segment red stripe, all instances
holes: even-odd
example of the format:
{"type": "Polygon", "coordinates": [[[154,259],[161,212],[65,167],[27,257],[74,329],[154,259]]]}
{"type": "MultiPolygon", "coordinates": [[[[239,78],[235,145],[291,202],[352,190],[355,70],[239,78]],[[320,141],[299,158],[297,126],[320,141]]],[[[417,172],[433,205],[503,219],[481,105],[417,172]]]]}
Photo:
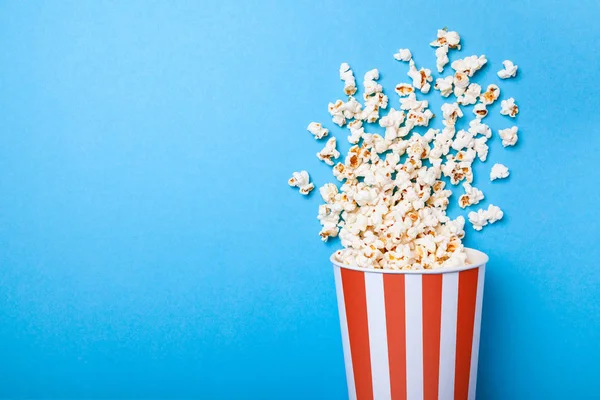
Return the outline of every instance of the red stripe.
{"type": "Polygon", "coordinates": [[[475,268],[470,270],[460,272],[458,286],[458,305],[456,349],[455,372],[455,400],[466,400],[468,396],[470,373],[471,356],[476,302],[477,293],[478,273],[479,268],[475,268]]]}
{"type": "Polygon", "coordinates": [[[370,353],[366,297],[365,278],[363,272],[341,268],[341,274],[349,337],[350,347],[356,392],[358,400],[373,400],[373,394],[370,353]]]}
{"type": "Polygon", "coordinates": [[[424,400],[437,400],[439,388],[440,343],[441,329],[442,280],[442,274],[431,274],[422,276],[422,302],[423,324],[423,366],[424,388],[424,400]]]}
{"type": "Polygon", "coordinates": [[[406,331],[405,302],[405,278],[404,274],[384,274],[383,281],[384,287],[388,348],[389,360],[389,366],[391,389],[391,397],[395,400],[406,400],[407,395],[406,376],[406,331]]]}

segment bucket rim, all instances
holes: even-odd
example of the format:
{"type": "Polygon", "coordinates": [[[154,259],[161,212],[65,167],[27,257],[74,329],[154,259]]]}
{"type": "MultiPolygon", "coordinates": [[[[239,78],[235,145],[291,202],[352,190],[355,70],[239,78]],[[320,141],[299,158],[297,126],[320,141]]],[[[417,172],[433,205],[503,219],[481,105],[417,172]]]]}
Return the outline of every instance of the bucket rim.
{"type": "Polygon", "coordinates": [[[465,248],[467,255],[467,260],[471,262],[471,264],[448,268],[443,268],[416,270],[397,270],[385,269],[365,268],[354,266],[344,264],[337,260],[335,251],[331,256],[330,260],[335,267],[364,272],[368,273],[391,274],[416,274],[420,275],[431,274],[444,274],[464,271],[481,267],[486,265],[490,258],[484,253],[478,250],[470,248],[465,248]]]}

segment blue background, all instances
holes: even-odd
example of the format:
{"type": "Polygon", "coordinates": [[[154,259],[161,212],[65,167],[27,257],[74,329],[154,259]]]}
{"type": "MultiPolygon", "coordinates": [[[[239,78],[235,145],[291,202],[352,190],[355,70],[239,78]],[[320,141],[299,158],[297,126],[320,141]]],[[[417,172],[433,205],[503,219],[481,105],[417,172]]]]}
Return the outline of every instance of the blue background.
{"type": "MultiPolygon", "coordinates": [[[[451,57],[485,53],[491,62],[475,79],[483,84],[498,82],[495,73],[507,57],[520,66],[518,80],[502,81],[503,98],[513,96],[521,108],[519,145],[505,150],[495,137],[488,162],[477,167],[476,185],[507,214],[504,220],[478,234],[469,228],[467,244],[490,254],[483,322],[478,392],[479,399],[582,399],[599,397],[598,362],[600,355],[600,249],[598,148],[600,55],[599,3],[531,0],[499,2],[377,1],[245,2],[223,1],[206,2],[110,1],[1,2],[0,17],[0,398],[40,397],[262,399],[343,399],[346,391],[333,277],[327,257],[338,244],[323,245],[318,238],[317,196],[302,197],[285,183],[293,170],[308,169],[318,186],[332,180],[329,168],[313,156],[321,147],[304,128],[313,120],[324,122],[347,148],[346,132],[331,126],[326,103],[343,97],[338,64],[349,61],[359,79],[370,68],[379,68],[392,105],[399,104],[391,86],[407,79],[406,66],[391,59],[398,47],[412,48],[417,64],[435,69],[434,51],[427,45],[444,25],[462,34],[464,49],[451,57]],[[504,162],[513,172],[508,180],[490,183],[486,176],[493,162],[504,162]]],[[[499,103],[486,120],[496,131],[514,122],[499,115],[499,103]]],[[[429,97],[435,111],[442,103],[435,93],[429,97]]]]}

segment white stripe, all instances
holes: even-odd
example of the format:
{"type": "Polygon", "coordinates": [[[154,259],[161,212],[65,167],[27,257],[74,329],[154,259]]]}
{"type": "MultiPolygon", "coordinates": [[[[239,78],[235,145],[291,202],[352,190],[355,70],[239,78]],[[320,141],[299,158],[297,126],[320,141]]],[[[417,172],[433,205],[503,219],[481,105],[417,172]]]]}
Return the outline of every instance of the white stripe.
{"type": "Polygon", "coordinates": [[[406,305],[405,309],[406,321],[406,338],[407,398],[411,400],[416,400],[423,399],[424,392],[423,371],[423,338],[422,315],[422,275],[405,274],[405,299],[406,305]]]}
{"type": "Polygon", "coordinates": [[[480,333],[482,309],[483,294],[485,271],[485,265],[479,268],[478,274],[477,293],[475,313],[473,339],[471,356],[470,377],[468,397],[469,400],[475,400],[476,396],[477,371],[478,367],[478,360],[480,337],[480,333]]]}
{"type": "Polygon", "coordinates": [[[336,287],[338,305],[340,320],[341,332],[343,349],[345,364],[347,384],[348,386],[348,395],[350,400],[356,400],[357,397],[356,392],[354,378],[352,361],[350,349],[348,329],[345,307],[343,288],[341,276],[341,268],[334,266],[334,271],[336,287]]]}
{"type": "Polygon", "coordinates": [[[391,391],[389,369],[385,304],[383,281],[383,274],[377,273],[365,273],[366,298],[368,319],[369,340],[373,393],[374,400],[389,400],[391,397],[391,391]]]}
{"type": "Polygon", "coordinates": [[[456,343],[458,300],[458,280],[459,272],[453,273],[443,274],[442,283],[441,333],[440,344],[439,395],[439,400],[454,400],[456,343]]]}

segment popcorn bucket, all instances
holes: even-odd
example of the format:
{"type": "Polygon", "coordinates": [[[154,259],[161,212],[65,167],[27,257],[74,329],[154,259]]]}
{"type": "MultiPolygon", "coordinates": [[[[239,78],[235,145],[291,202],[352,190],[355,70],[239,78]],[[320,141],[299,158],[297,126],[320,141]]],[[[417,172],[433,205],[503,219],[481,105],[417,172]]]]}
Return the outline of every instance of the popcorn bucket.
{"type": "Polygon", "coordinates": [[[378,270],[346,266],[337,261],[334,254],[331,258],[334,267],[349,399],[438,400],[475,400],[485,264],[489,258],[483,253],[472,249],[466,249],[470,265],[454,268],[412,271],[378,270]]]}

